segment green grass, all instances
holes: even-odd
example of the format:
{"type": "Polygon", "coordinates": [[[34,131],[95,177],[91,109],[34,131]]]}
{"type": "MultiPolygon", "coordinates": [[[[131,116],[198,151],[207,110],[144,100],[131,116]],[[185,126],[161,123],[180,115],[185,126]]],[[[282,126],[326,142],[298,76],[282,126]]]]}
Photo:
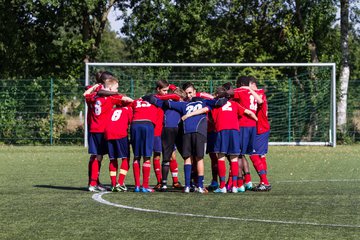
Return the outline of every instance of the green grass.
{"type": "MultiPolygon", "coordinates": [[[[87,165],[88,157],[86,149],[82,147],[16,147],[0,146],[0,239],[223,239],[360,239],[360,145],[353,146],[323,147],[271,147],[268,157],[269,177],[273,187],[272,191],[267,193],[247,192],[243,194],[203,195],[193,193],[185,194],[178,192],[144,194],[134,193],[112,193],[104,195],[104,199],[113,203],[135,207],[173,212],[225,217],[231,217],[235,219],[215,219],[200,217],[179,216],[157,213],[142,212],[105,205],[93,200],[92,193],[85,191],[87,182],[87,165]],[[330,226],[331,224],[357,226],[353,227],[330,226]],[[256,220],[269,220],[269,222],[260,222],[256,220]],[[311,223],[319,225],[307,225],[303,223],[311,223]]],[[[109,183],[107,157],[103,163],[101,178],[104,183],[109,183]]],[[[210,180],[210,159],[206,159],[206,183],[210,180]]],[[[132,170],[128,173],[127,184],[133,185],[132,170]]],[[[178,160],[181,179],[183,174],[182,161],[178,160]]],[[[259,179],[252,170],[253,183],[259,179]]],[[[153,175],[150,183],[155,184],[153,175]]]]}

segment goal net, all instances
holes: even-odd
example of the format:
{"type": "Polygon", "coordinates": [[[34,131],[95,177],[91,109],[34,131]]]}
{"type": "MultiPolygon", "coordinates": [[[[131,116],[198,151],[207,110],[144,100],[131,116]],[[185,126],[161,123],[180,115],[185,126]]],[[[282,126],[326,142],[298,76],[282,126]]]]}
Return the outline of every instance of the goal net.
{"type": "MultiPolygon", "coordinates": [[[[101,70],[111,71],[119,80],[119,92],[134,98],[138,98],[144,95],[155,92],[155,82],[160,79],[166,79],[170,83],[181,87],[183,83],[189,81],[193,82],[198,91],[213,93],[217,86],[230,81],[235,87],[236,77],[243,75],[250,75],[257,78],[259,87],[265,89],[268,102],[268,115],[271,127],[270,145],[325,145],[336,146],[335,110],[336,102],[335,90],[336,86],[335,75],[335,63],[301,64],[224,64],[180,63],[176,64],[164,63],[86,63],[86,76],[85,83],[89,85],[95,82],[95,73],[101,70]]],[[[87,131],[85,131],[85,140],[87,137],[87,131]]],[[[84,129],[87,130],[87,124],[84,129]]]]}

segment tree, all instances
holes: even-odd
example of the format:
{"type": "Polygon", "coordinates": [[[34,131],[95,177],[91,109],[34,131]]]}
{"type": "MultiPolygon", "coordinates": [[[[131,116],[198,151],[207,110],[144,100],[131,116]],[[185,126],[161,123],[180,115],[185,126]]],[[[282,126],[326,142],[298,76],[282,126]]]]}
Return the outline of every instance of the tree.
{"type": "Polygon", "coordinates": [[[347,116],[346,118],[347,104],[347,98],[349,79],[350,75],[349,58],[349,48],[348,44],[349,34],[349,0],[341,0],[341,9],[340,13],[341,17],[341,52],[342,60],[341,58],[340,83],[340,93],[338,102],[337,107],[337,125],[340,132],[344,134],[346,130],[347,116]]]}
{"type": "Polygon", "coordinates": [[[0,37],[0,73],[2,77],[33,78],[40,76],[45,77],[78,78],[83,75],[83,61],[95,61],[98,57],[100,47],[105,30],[106,31],[107,17],[112,7],[121,5],[125,1],[117,0],[92,0],[88,1],[74,0],[70,1],[50,0],[24,0],[14,1],[6,0],[0,2],[0,19],[1,23],[0,30],[2,33],[0,37]]]}

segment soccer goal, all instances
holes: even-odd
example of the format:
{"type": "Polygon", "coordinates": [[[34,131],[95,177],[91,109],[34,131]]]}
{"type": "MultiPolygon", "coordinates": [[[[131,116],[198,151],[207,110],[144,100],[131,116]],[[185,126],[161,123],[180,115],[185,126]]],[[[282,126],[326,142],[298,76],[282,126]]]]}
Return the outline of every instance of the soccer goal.
{"type": "MultiPolygon", "coordinates": [[[[268,115],[271,126],[270,145],[311,145],[336,146],[336,68],[335,63],[241,63],[221,63],[217,64],[203,63],[86,63],[85,76],[85,85],[94,84],[94,75],[97,71],[104,70],[112,72],[119,80],[119,91],[133,98],[137,98],[155,91],[155,82],[160,79],[166,79],[171,83],[181,87],[183,83],[189,81],[193,82],[198,91],[213,93],[216,87],[226,82],[231,82],[235,87],[236,77],[243,75],[250,75],[258,78],[258,85],[265,90],[268,101],[268,115]]],[[[87,123],[85,123],[85,146],[87,146],[87,123]]]]}

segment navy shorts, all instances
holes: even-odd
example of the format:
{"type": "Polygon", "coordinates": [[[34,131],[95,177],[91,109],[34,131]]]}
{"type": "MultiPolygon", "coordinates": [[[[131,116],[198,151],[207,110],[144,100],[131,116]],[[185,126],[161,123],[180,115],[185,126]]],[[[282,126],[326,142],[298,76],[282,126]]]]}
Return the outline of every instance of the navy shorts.
{"type": "Polygon", "coordinates": [[[209,153],[213,153],[214,151],[214,149],[217,137],[217,133],[213,131],[212,132],[208,132],[207,135],[207,136],[206,153],[208,154],[209,153]]]}
{"type": "Polygon", "coordinates": [[[154,126],[151,122],[147,123],[136,123],[136,122],[131,125],[131,143],[133,151],[134,157],[138,158],[139,157],[151,157],[153,152],[154,140],[154,126]]]}
{"type": "Polygon", "coordinates": [[[256,127],[240,127],[240,152],[242,154],[252,155],[254,152],[254,148],[256,136],[256,127]]]}
{"type": "Polygon", "coordinates": [[[268,153],[268,146],[270,131],[260,134],[258,134],[256,135],[256,139],[254,149],[255,150],[254,154],[260,155],[264,155],[268,153]]]}
{"type": "Polygon", "coordinates": [[[110,159],[121,158],[129,158],[129,142],[127,137],[124,137],[124,138],[113,140],[109,140],[107,141],[108,149],[108,154],[110,159]]]}
{"type": "Polygon", "coordinates": [[[239,155],[240,153],[240,140],[239,131],[237,130],[223,130],[219,132],[218,131],[215,145],[214,150],[217,153],[221,153],[229,155],[239,155]]]}
{"type": "Polygon", "coordinates": [[[107,142],[105,138],[103,133],[89,133],[88,136],[88,153],[94,155],[104,155],[108,153],[107,142]]]}
{"type": "Polygon", "coordinates": [[[162,152],[162,149],[161,136],[154,136],[154,139],[153,152],[160,153],[162,152]]]}

